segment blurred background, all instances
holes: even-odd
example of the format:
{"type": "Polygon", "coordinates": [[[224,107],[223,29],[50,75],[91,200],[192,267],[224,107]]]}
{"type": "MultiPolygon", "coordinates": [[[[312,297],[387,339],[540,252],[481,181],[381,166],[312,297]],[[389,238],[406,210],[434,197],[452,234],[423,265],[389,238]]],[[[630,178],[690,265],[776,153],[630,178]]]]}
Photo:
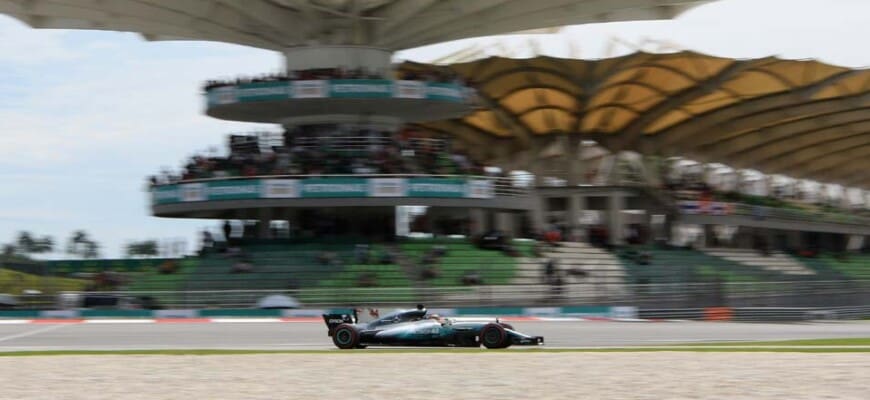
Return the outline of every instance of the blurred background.
{"type": "Polygon", "coordinates": [[[861,318],[870,315],[870,123],[870,60],[859,39],[868,35],[866,2],[642,1],[629,8],[575,1],[507,2],[311,1],[257,0],[249,9],[226,1],[201,11],[171,2],[158,6],[3,0],[0,4],[2,70],[0,172],[5,184],[0,202],[0,308],[22,311],[57,309],[147,310],[170,309],[287,310],[425,304],[437,308],[638,318],[743,319],[861,318]]]}

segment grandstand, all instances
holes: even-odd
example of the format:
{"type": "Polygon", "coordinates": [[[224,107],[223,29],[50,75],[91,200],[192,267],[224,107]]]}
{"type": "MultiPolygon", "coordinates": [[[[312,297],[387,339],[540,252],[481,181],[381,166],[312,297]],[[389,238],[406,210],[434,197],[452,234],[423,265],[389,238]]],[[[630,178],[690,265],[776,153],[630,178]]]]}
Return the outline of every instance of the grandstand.
{"type": "Polygon", "coordinates": [[[242,293],[231,304],[251,306],[265,293],[291,294],[307,305],[327,306],[432,300],[431,304],[592,304],[627,301],[640,292],[683,291],[692,285],[865,280],[870,278],[870,213],[867,108],[870,103],[870,70],[853,70],[820,62],[765,58],[737,60],[684,51],[666,54],[637,53],[599,60],[491,57],[446,65],[392,62],[392,52],[421,44],[563,24],[641,18],[668,18],[703,1],[635,1],[630,8],[619,2],[585,2],[574,12],[565,12],[566,1],[457,2],[360,1],[351,16],[335,1],[311,8],[265,0],[251,0],[250,10],[222,3],[220,12],[195,24],[180,23],[201,12],[171,0],[154,0],[129,7],[58,0],[32,0],[27,7],[0,0],[0,10],[37,27],[133,30],[152,40],[185,38],[223,41],[282,51],[286,59],[283,73],[204,82],[205,114],[218,119],[275,124],[281,132],[228,135],[225,154],[198,155],[182,162],[182,169],[147,178],[153,216],[232,222],[238,228],[214,234],[220,245],[206,244],[198,256],[143,264],[85,261],[49,263],[57,275],[100,274],[110,269],[133,278],[119,286],[130,293],[151,294],[166,303],[224,306],[223,293],[242,293]],[[417,221],[402,220],[407,207],[423,210],[417,221]],[[431,239],[409,239],[411,231],[431,239]]]}
{"type": "Polygon", "coordinates": [[[759,254],[759,252],[749,249],[739,249],[713,248],[705,250],[708,254],[738,263],[744,265],[761,268],[767,271],[790,275],[813,275],[814,271],[806,267],[782,252],[771,252],[767,254],[759,254]]]}
{"type": "Polygon", "coordinates": [[[740,261],[752,261],[762,255],[743,252],[737,249],[745,257],[736,259],[728,257],[721,257],[715,252],[707,250],[703,251],[683,248],[673,248],[661,249],[654,246],[632,246],[618,252],[634,283],[650,284],[663,283],[716,282],[755,282],[793,280],[795,276],[790,276],[780,269],[761,268],[756,265],[745,264],[740,261]],[[647,260],[641,260],[639,254],[648,254],[647,260]]]}

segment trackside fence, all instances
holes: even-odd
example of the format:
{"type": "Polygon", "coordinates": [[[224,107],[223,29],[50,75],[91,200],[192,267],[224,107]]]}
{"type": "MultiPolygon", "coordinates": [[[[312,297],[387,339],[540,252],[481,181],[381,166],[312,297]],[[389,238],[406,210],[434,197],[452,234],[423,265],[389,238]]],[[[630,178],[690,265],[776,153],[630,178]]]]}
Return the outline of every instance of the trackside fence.
{"type": "Polygon", "coordinates": [[[654,284],[614,285],[604,290],[597,286],[580,284],[559,286],[539,285],[462,286],[458,287],[315,289],[282,290],[161,291],[75,292],[66,292],[57,296],[33,296],[23,298],[18,308],[28,309],[69,308],[85,297],[117,298],[117,303],[103,303],[115,307],[136,307],[141,304],[151,304],[162,308],[183,309],[222,308],[256,308],[259,300],[267,296],[278,294],[288,296],[300,301],[304,307],[319,308],[353,306],[364,304],[405,307],[410,304],[424,303],[432,307],[504,306],[549,307],[580,305],[627,305],[649,310],[671,310],[689,315],[696,309],[723,307],[755,309],[752,314],[759,314],[770,308],[825,308],[850,307],[870,305],[870,281],[819,281],[797,282],[782,282],[654,284]]]}

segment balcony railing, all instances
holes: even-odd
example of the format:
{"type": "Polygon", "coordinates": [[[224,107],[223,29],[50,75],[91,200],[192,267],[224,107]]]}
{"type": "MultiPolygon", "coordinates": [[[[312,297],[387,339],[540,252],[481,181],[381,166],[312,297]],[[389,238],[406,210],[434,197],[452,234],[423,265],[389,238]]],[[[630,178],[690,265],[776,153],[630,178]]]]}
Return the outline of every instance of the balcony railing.
{"type": "Polygon", "coordinates": [[[761,219],[774,219],[791,220],[803,222],[812,220],[816,221],[866,226],[870,225],[870,218],[844,213],[840,213],[803,211],[783,208],[770,207],[737,203],[711,201],[707,202],[692,200],[683,200],[676,203],[682,214],[696,215],[694,214],[719,215],[723,216],[732,215],[746,216],[761,219]]]}
{"type": "Polygon", "coordinates": [[[482,176],[470,175],[439,175],[417,174],[338,174],[336,175],[269,175],[247,176],[233,176],[198,179],[183,180],[166,184],[152,185],[152,191],[178,184],[218,182],[240,182],[256,180],[293,180],[304,181],[308,179],[328,180],[333,179],[339,180],[346,179],[407,179],[410,183],[415,179],[423,179],[428,183],[449,182],[486,182],[492,193],[484,194],[478,198],[507,196],[508,197],[525,197],[531,195],[531,188],[517,184],[515,178],[505,177],[482,176]]]}

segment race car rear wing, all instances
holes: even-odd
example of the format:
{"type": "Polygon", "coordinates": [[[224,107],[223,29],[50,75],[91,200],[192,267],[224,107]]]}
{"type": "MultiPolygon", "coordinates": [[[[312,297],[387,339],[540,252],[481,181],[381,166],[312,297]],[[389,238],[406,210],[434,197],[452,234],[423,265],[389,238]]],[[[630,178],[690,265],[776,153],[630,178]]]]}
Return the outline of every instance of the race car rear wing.
{"type": "Polygon", "coordinates": [[[332,336],[334,329],[338,326],[342,324],[353,324],[357,323],[357,314],[356,310],[352,310],[347,313],[340,313],[322,314],[324,321],[327,326],[328,330],[328,336],[332,336]]]}

